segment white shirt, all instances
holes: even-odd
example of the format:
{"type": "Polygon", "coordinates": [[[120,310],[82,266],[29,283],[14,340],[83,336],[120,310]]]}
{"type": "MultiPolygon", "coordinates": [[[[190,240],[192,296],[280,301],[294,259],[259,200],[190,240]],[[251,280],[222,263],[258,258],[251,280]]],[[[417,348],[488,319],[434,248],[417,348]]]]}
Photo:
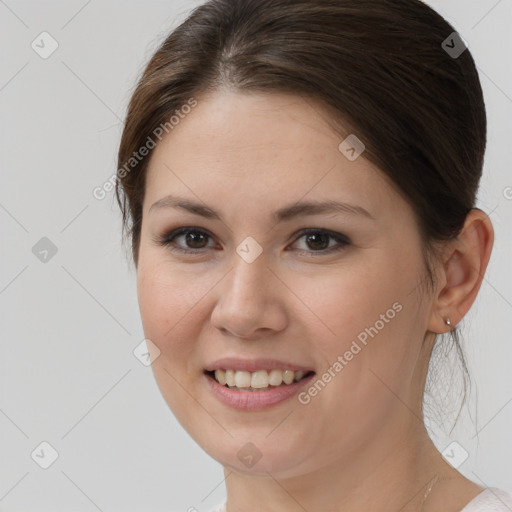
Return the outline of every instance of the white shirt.
{"type": "MultiPolygon", "coordinates": [[[[512,496],[497,488],[487,488],[477,496],[459,512],[512,512],[512,496]]],[[[226,505],[225,503],[210,511],[211,512],[226,512],[226,505]]]]}
{"type": "Polygon", "coordinates": [[[497,488],[487,488],[463,508],[461,512],[512,512],[512,496],[497,488]]]}

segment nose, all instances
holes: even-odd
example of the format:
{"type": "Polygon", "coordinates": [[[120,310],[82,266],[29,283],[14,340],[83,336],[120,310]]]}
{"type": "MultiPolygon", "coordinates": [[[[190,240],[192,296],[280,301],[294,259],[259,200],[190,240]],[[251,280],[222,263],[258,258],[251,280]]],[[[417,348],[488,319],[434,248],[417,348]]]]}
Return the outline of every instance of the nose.
{"type": "Polygon", "coordinates": [[[212,312],[211,319],[212,325],[225,334],[248,340],[255,340],[283,330],[287,324],[287,318],[282,287],[277,279],[269,269],[265,260],[261,257],[249,264],[241,258],[235,256],[234,266],[226,277],[218,286],[218,299],[212,312]]]}

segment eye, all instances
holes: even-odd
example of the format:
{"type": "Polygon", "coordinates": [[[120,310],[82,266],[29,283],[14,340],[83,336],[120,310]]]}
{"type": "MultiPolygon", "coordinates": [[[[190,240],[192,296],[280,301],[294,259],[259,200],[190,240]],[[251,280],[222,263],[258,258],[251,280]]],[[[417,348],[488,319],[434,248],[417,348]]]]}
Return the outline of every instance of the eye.
{"type": "Polygon", "coordinates": [[[304,241],[299,248],[299,252],[320,253],[319,255],[340,251],[351,243],[348,237],[342,234],[322,229],[310,228],[302,230],[298,234],[299,238],[297,240],[291,247],[297,244],[299,240],[303,239],[304,241]]]}
{"type": "Polygon", "coordinates": [[[202,250],[215,247],[215,245],[208,246],[208,241],[213,242],[211,235],[204,230],[200,228],[190,226],[176,229],[166,234],[162,237],[156,240],[157,243],[174,251],[186,253],[196,253],[202,250]]]}
{"type": "MultiPolygon", "coordinates": [[[[351,243],[348,237],[343,234],[317,228],[306,228],[295,234],[295,242],[288,247],[300,246],[294,248],[300,253],[306,253],[317,256],[323,255],[340,251],[351,243]],[[298,243],[303,238],[303,244],[298,243]]],[[[198,254],[205,249],[210,249],[216,247],[212,237],[208,232],[201,228],[189,226],[175,229],[155,240],[158,244],[168,248],[173,251],[190,254],[198,254]]]]}

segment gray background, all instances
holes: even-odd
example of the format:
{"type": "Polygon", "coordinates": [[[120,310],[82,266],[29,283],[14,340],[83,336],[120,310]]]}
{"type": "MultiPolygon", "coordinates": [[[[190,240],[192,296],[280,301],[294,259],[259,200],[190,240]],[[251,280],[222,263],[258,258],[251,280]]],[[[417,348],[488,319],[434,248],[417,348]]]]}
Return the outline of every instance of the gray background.
{"type": "MultiPolygon", "coordinates": [[[[224,500],[223,469],[197,446],[175,420],[159,393],[150,368],[143,365],[132,353],[144,338],[140,323],[133,268],[127,263],[120,241],[120,217],[111,194],[100,202],[91,193],[115,173],[117,148],[126,105],[141,70],[160,42],[197,2],[167,1],[73,0],[64,1],[0,0],[0,39],[2,55],[0,74],[1,160],[0,223],[2,237],[0,257],[0,320],[2,328],[0,355],[0,511],[184,511],[191,506],[202,512],[224,500]],[[53,54],[44,60],[30,45],[46,30],[60,45],[53,54]],[[55,462],[45,470],[40,467],[52,454],[41,442],[47,441],[59,454],[55,462]],[[46,236],[58,251],[51,253],[46,236]]],[[[511,48],[512,0],[430,0],[430,4],[446,17],[467,41],[479,68],[488,111],[489,141],[478,206],[490,213],[497,234],[491,264],[476,303],[462,325],[472,376],[478,390],[477,418],[464,412],[458,427],[450,434],[434,426],[433,435],[441,452],[455,440],[455,456],[461,458],[465,449],[470,456],[458,469],[479,484],[512,490],[512,389],[510,371],[512,351],[509,323],[512,312],[512,187],[510,136],[512,132],[512,97],[511,48]]],[[[50,48],[50,39],[44,40],[45,52],[50,48]]]]}

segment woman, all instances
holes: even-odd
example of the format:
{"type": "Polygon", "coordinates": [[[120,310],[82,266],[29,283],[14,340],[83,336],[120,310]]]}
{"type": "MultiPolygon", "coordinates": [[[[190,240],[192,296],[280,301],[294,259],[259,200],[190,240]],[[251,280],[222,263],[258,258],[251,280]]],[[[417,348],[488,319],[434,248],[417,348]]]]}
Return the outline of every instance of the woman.
{"type": "Polygon", "coordinates": [[[139,305],[154,372],[162,394],[179,421],[200,446],[225,467],[228,512],[254,509],[268,511],[433,511],[510,510],[511,498],[499,489],[485,489],[458,473],[440,454],[428,436],[423,421],[423,393],[432,350],[440,334],[450,333],[457,343],[457,325],[475,302],[494,244],[490,218],[475,205],[486,142],[486,117],[481,87],[471,54],[453,28],[429,7],[416,0],[211,0],[198,8],[163,43],[149,63],[131,99],[120,147],[117,193],[137,270],[139,305]]]}

